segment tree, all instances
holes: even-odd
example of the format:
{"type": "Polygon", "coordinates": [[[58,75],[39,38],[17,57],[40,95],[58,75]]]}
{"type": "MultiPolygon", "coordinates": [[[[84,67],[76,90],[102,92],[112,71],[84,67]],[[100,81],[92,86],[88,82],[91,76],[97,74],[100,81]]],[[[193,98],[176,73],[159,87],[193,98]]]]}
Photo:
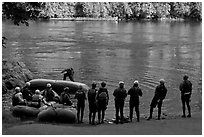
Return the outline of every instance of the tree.
{"type": "Polygon", "coordinates": [[[39,17],[40,9],[43,5],[43,3],[33,2],[4,2],[2,6],[2,16],[7,19],[12,20],[15,25],[19,25],[21,23],[27,25],[25,26],[29,26],[28,20],[35,20],[39,17]]]}
{"type": "MultiPolygon", "coordinates": [[[[27,26],[29,26],[28,20],[34,20],[38,19],[40,11],[40,9],[43,5],[43,3],[31,2],[21,3],[23,2],[4,2],[2,5],[2,17],[12,21],[15,25],[24,24],[27,26]]],[[[5,47],[7,38],[6,37],[2,37],[2,47],[5,47]]]]}

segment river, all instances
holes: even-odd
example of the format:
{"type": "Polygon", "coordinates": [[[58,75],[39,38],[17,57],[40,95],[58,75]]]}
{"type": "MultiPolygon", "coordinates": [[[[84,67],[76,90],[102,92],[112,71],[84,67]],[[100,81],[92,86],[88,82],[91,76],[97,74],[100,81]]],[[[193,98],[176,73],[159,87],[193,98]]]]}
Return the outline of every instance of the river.
{"type": "MultiPolygon", "coordinates": [[[[107,87],[109,91],[110,101],[107,111],[107,116],[114,117],[114,102],[112,94],[113,90],[118,86],[118,82],[122,80],[125,82],[125,88],[128,89],[132,86],[134,80],[139,80],[139,85],[143,91],[143,96],[140,100],[140,114],[147,114],[149,111],[149,106],[160,77],[165,79],[168,92],[162,108],[164,113],[181,113],[180,92],[178,88],[184,74],[189,75],[189,79],[193,85],[193,92],[191,104],[194,110],[198,101],[198,83],[202,76],[202,23],[194,22],[171,22],[167,21],[157,22],[144,21],[140,22],[121,22],[117,23],[110,21],[81,21],[77,22],[61,21],[47,21],[45,22],[30,22],[30,26],[28,27],[22,25],[16,26],[8,22],[2,22],[2,35],[8,37],[7,48],[2,48],[2,54],[3,58],[14,58],[24,62],[27,66],[38,78],[60,79],[64,78],[60,72],[65,68],[73,67],[75,71],[74,80],[85,83],[90,87],[93,80],[98,82],[107,81],[107,87]]],[[[128,115],[128,96],[125,106],[125,115],[128,115]]]]}

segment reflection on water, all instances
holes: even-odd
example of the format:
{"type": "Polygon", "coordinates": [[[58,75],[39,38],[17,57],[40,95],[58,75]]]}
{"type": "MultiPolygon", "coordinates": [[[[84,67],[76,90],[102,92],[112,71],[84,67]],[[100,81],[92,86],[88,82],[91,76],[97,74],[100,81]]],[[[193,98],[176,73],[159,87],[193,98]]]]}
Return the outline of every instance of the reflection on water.
{"type": "MultiPolygon", "coordinates": [[[[157,85],[160,78],[165,78],[168,92],[163,108],[167,111],[172,111],[177,112],[180,107],[180,94],[178,87],[183,75],[188,74],[194,86],[193,93],[197,90],[196,86],[202,74],[201,65],[202,51],[202,34],[201,23],[153,22],[120,22],[116,24],[113,22],[81,22],[51,21],[49,22],[41,22],[35,23],[31,22],[30,27],[20,26],[14,26],[8,23],[3,23],[2,28],[3,35],[8,38],[7,48],[3,50],[3,57],[17,58],[25,63],[29,69],[39,77],[43,78],[58,79],[62,79],[62,74],[60,73],[64,68],[71,67],[75,68],[75,80],[86,83],[90,86],[93,80],[100,82],[103,80],[107,81],[107,87],[109,90],[111,101],[109,105],[107,115],[113,116],[114,109],[112,92],[117,86],[120,80],[125,81],[125,86],[128,90],[132,85],[134,80],[138,79],[144,94],[141,100],[141,113],[147,113],[149,108],[149,104],[154,93],[155,86],[157,85]]],[[[192,103],[196,103],[196,96],[192,96],[192,103]]],[[[127,100],[125,111],[128,109],[128,98],[127,100]]]]}

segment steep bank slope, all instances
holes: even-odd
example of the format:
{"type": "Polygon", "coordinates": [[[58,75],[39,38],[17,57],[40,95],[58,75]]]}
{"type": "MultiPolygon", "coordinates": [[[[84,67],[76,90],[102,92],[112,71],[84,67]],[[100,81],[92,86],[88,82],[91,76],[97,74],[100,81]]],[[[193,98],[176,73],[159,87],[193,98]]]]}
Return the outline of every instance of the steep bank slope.
{"type": "Polygon", "coordinates": [[[33,77],[32,73],[27,69],[25,64],[22,62],[21,62],[14,60],[4,60],[6,59],[2,60],[2,94],[7,93],[7,91],[12,89],[17,86],[23,87],[25,83],[26,82],[32,79],[33,77]]]}

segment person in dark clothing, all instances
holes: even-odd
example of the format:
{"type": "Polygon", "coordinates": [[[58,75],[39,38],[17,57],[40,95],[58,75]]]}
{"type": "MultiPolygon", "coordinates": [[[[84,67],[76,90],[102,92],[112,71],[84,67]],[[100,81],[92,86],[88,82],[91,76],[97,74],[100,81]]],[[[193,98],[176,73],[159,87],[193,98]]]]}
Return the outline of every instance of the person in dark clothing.
{"type": "Polygon", "coordinates": [[[107,83],[103,82],[101,83],[101,87],[100,87],[96,96],[96,102],[98,110],[98,124],[104,123],[105,111],[106,111],[109,99],[108,91],[106,87],[105,88],[106,84],[107,83]],[[101,116],[101,112],[102,114],[102,119],[101,116]]]}
{"type": "Polygon", "coordinates": [[[46,103],[52,101],[59,102],[59,96],[54,93],[56,92],[53,91],[50,83],[48,83],[45,90],[42,91],[42,94],[44,98],[44,102],[46,103]]]}
{"type": "Polygon", "coordinates": [[[124,82],[122,81],[119,82],[119,86],[118,88],[114,90],[113,95],[115,97],[115,101],[116,117],[116,124],[118,124],[119,120],[119,110],[120,112],[120,121],[122,124],[124,119],[123,115],[123,111],[125,100],[125,99],[127,96],[127,92],[125,88],[124,87],[124,82]]]}
{"type": "Polygon", "coordinates": [[[60,73],[64,73],[64,74],[63,80],[66,80],[66,77],[69,77],[70,80],[74,82],[74,72],[73,68],[67,68],[69,69],[65,69],[60,73]],[[67,72],[65,73],[63,72],[67,72]]]}
{"type": "Polygon", "coordinates": [[[157,105],[158,109],[158,120],[160,120],[161,113],[161,109],[163,101],[165,98],[167,93],[167,89],[164,84],[165,83],[164,79],[161,79],[160,81],[160,85],[159,85],[156,87],[154,96],[150,105],[150,115],[148,119],[146,120],[150,120],[152,117],[153,111],[153,107],[154,109],[157,105]]]}
{"type": "Polygon", "coordinates": [[[77,99],[77,117],[78,123],[83,123],[83,118],[85,105],[86,95],[83,89],[82,90],[82,86],[80,84],[79,89],[76,93],[74,98],[77,99]],[[81,119],[80,116],[80,111],[81,113],[81,119]]]}
{"type": "Polygon", "coordinates": [[[60,103],[63,103],[61,104],[71,106],[72,104],[72,102],[70,98],[69,91],[69,87],[65,87],[64,90],[60,95],[60,103]]]}
{"type": "Polygon", "coordinates": [[[30,82],[26,82],[25,86],[22,90],[23,99],[27,99],[25,100],[30,101],[32,100],[33,93],[30,91],[29,86],[30,88],[30,82]]]}
{"type": "Polygon", "coordinates": [[[90,124],[94,125],[95,123],[95,117],[97,109],[96,102],[96,97],[97,91],[96,86],[96,82],[94,82],[92,83],[92,87],[93,88],[89,89],[88,94],[89,110],[89,124],[90,124]]]}
{"type": "Polygon", "coordinates": [[[129,95],[130,95],[129,105],[130,113],[130,120],[132,123],[133,111],[134,107],[136,112],[137,118],[138,123],[140,118],[139,109],[139,96],[143,96],[141,95],[143,94],[141,89],[140,89],[138,85],[138,81],[134,81],[134,83],[133,87],[129,89],[128,94],[129,95]]]}
{"type": "Polygon", "coordinates": [[[12,104],[13,106],[20,105],[26,105],[27,103],[25,99],[23,99],[22,93],[20,87],[16,87],[15,90],[15,92],[12,97],[12,104]]]}
{"type": "Polygon", "coordinates": [[[191,117],[191,111],[190,104],[190,100],[192,92],[192,83],[188,80],[188,76],[186,74],[183,78],[183,82],[181,83],[179,88],[181,92],[181,96],[182,106],[183,113],[182,117],[186,117],[185,110],[185,104],[186,104],[188,109],[188,113],[187,117],[191,117]]]}

